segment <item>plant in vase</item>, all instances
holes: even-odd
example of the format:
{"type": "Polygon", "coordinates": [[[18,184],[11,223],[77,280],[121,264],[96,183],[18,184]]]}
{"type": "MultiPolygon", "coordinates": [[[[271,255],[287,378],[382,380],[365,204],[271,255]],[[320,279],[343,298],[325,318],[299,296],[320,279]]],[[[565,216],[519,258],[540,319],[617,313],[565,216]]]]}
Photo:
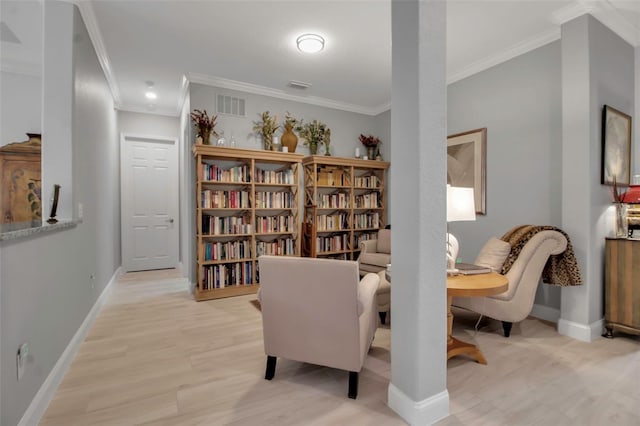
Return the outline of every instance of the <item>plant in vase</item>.
{"type": "Polygon", "coordinates": [[[284,127],[284,132],[281,138],[282,145],[288,147],[288,152],[295,152],[297,145],[298,141],[298,137],[295,135],[294,130],[299,123],[299,120],[294,117],[287,111],[284,120],[283,129],[284,127]]]}
{"type": "Polygon", "coordinates": [[[359,138],[360,142],[364,145],[367,150],[367,157],[371,160],[375,159],[378,152],[378,148],[381,143],[380,139],[377,137],[372,135],[368,135],[360,134],[359,138]]]}
{"type": "Polygon", "coordinates": [[[272,146],[273,136],[279,126],[277,124],[277,116],[271,116],[269,111],[265,111],[260,115],[261,121],[254,122],[253,130],[262,136],[265,151],[266,150],[271,150],[272,146]]]}
{"type": "Polygon", "coordinates": [[[328,133],[330,136],[330,130],[325,124],[318,121],[319,120],[314,120],[305,124],[302,119],[296,128],[296,130],[300,136],[304,141],[304,145],[309,147],[311,155],[317,155],[318,146],[326,143],[328,133]]]}
{"type": "Polygon", "coordinates": [[[215,130],[217,116],[212,114],[210,118],[208,115],[206,109],[204,110],[195,109],[190,115],[198,131],[198,135],[202,140],[202,144],[209,144],[209,139],[211,135],[218,137],[218,134],[215,130]]]}

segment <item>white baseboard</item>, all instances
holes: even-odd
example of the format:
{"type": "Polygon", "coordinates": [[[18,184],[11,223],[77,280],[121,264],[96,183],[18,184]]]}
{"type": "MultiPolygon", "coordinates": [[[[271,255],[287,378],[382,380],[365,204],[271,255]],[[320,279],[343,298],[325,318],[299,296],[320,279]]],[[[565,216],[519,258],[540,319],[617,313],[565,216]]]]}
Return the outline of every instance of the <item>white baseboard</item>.
{"type": "Polygon", "coordinates": [[[38,391],[17,426],[24,426],[37,425],[40,421],[53,397],[64,376],[69,368],[81,344],[84,340],[100,311],[112,286],[117,280],[121,273],[122,268],[120,266],[114,273],[112,277],[98,298],[58,360],[38,391]]]}
{"type": "Polygon", "coordinates": [[[601,337],[603,330],[603,318],[591,324],[587,325],[582,324],[563,319],[558,320],[558,333],[584,342],[591,342],[601,337]]]}
{"type": "Polygon", "coordinates": [[[414,401],[390,382],[388,390],[388,406],[392,409],[408,423],[413,426],[418,425],[430,425],[448,416],[449,414],[449,395],[446,389],[438,394],[421,401],[414,401]]]}
{"type": "Polygon", "coordinates": [[[558,309],[542,305],[534,304],[530,315],[536,318],[555,323],[557,323],[560,318],[561,314],[560,310],[558,309]]]}

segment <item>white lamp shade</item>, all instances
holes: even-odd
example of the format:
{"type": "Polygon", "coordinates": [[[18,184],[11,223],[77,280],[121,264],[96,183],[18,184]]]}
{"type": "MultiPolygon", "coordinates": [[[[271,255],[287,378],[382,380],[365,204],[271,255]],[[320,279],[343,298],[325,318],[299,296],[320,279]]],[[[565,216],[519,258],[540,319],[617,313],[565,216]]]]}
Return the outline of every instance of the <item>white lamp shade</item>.
{"type": "Polygon", "coordinates": [[[453,187],[447,184],[447,222],[460,221],[475,221],[475,205],[473,188],[459,187],[453,187]]]}

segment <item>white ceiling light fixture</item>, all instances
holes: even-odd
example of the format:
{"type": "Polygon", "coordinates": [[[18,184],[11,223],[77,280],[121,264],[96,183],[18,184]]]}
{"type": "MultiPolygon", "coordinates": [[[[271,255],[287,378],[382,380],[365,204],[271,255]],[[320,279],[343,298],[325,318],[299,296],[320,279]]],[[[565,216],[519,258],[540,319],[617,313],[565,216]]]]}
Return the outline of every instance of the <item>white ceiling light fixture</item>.
{"type": "Polygon", "coordinates": [[[325,41],[324,38],[316,34],[308,33],[299,36],[296,40],[297,47],[301,52],[308,53],[316,53],[322,51],[324,48],[325,41]]]}
{"type": "Polygon", "coordinates": [[[146,86],[147,86],[147,90],[145,93],[145,97],[148,99],[153,100],[157,99],[157,93],[153,90],[154,86],[154,82],[149,80],[145,82],[146,86]]]}

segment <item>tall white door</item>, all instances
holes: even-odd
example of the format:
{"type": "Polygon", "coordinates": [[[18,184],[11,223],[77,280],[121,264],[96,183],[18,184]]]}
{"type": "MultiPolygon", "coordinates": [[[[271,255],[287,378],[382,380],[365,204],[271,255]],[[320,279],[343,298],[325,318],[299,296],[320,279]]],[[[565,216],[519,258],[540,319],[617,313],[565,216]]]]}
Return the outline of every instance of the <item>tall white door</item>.
{"type": "Polygon", "coordinates": [[[123,268],[127,271],[136,271],[178,267],[179,224],[178,219],[178,140],[126,135],[121,135],[121,207],[123,268]]]}

